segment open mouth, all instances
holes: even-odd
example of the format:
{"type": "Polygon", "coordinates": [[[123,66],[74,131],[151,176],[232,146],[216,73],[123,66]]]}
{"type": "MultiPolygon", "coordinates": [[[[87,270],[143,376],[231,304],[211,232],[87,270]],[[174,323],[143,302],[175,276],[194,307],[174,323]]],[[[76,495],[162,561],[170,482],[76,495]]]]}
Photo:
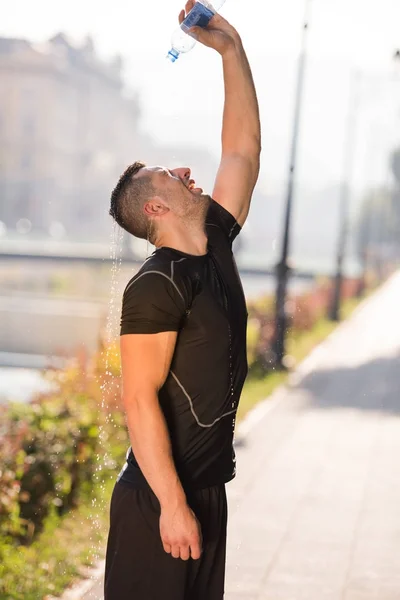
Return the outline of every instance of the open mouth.
{"type": "Polygon", "coordinates": [[[190,191],[194,193],[202,193],[203,191],[203,189],[195,186],[195,181],[192,179],[190,179],[188,184],[187,186],[189,190],[190,191]]]}

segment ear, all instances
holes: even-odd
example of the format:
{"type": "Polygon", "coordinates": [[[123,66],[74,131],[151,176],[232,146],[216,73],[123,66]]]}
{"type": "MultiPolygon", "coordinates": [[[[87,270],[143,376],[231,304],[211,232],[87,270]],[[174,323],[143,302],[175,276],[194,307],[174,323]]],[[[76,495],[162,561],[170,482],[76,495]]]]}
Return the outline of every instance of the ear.
{"type": "Polygon", "coordinates": [[[161,216],[169,212],[169,208],[168,208],[160,197],[156,196],[145,202],[143,209],[146,215],[150,217],[161,216]]]}

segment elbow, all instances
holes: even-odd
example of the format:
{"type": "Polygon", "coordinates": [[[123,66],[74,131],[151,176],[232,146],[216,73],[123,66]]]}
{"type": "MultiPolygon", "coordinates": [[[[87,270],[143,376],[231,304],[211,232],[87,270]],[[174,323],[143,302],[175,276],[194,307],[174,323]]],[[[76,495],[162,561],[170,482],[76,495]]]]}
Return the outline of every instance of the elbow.
{"type": "Polygon", "coordinates": [[[130,393],[126,392],[121,395],[122,404],[125,411],[127,415],[131,413],[140,413],[144,407],[152,405],[154,402],[158,402],[157,390],[146,387],[135,387],[134,389],[130,389],[129,392],[130,393]]]}
{"type": "Polygon", "coordinates": [[[247,152],[247,159],[255,178],[257,179],[260,169],[261,159],[260,161],[261,149],[261,144],[255,144],[251,149],[249,148],[247,152]]]}
{"type": "Polygon", "coordinates": [[[261,145],[261,135],[255,135],[245,143],[243,145],[244,154],[249,158],[255,163],[260,163],[260,157],[262,148],[261,145]]]}
{"type": "Polygon", "coordinates": [[[261,140],[260,142],[256,144],[251,155],[253,158],[253,162],[257,165],[258,169],[260,165],[261,149],[261,140]]]}
{"type": "Polygon", "coordinates": [[[125,393],[121,395],[121,398],[122,404],[125,410],[129,409],[130,407],[134,406],[138,403],[140,398],[140,394],[134,391],[130,391],[129,394],[125,393]]]}
{"type": "Polygon", "coordinates": [[[251,133],[247,133],[244,135],[237,136],[233,138],[223,137],[222,142],[222,156],[235,156],[253,160],[259,160],[260,158],[262,148],[261,143],[261,132],[257,130],[251,133]]]}
{"type": "Polygon", "coordinates": [[[139,420],[141,411],[141,403],[140,396],[133,393],[128,394],[130,395],[123,395],[121,399],[122,399],[122,405],[128,425],[129,429],[139,420]]]}
{"type": "Polygon", "coordinates": [[[261,142],[261,137],[256,138],[254,142],[252,150],[249,154],[256,179],[257,178],[260,170],[261,156],[261,149],[262,151],[261,142]]]}
{"type": "Polygon", "coordinates": [[[261,139],[261,135],[260,133],[255,136],[254,135],[253,144],[253,152],[255,156],[257,156],[259,162],[262,149],[261,139]]]}
{"type": "Polygon", "coordinates": [[[260,156],[262,147],[261,146],[262,139],[261,136],[261,129],[258,123],[257,126],[253,127],[250,131],[247,132],[247,135],[242,137],[242,143],[249,155],[254,156],[260,156]]]}

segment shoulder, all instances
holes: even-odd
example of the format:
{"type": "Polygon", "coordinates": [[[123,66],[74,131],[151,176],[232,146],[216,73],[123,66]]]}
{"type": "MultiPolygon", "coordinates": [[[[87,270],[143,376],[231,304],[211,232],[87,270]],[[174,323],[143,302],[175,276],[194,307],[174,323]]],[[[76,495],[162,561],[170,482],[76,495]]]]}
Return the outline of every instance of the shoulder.
{"type": "Polygon", "coordinates": [[[151,300],[152,302],[165,301],[167,296],[178,304],[187,305],[190,300],[190,287],[184,275],[184,271],[180,266],[180,260],[163,252],[155,251],[143,264],[139,270],[127,283],[123,293],[123,301],[125,302],[132,298],[141,299],[143,302],[151,300]]]}
{"type": "Polygon", "coordinates": [[[206,226],[210,237],[222,236],[232,245],[234,240],[240,232],[241,228],[232,214],[221,205],[213,200],[212,199],[206,217],[206,226]]]}
{"type": "Polygon", "coordinates": [[[157,251],[154,256],[149,258],[127,284],[123,294],[121,318],[121,335],[135,333],[157,333],[167,331],[179,331],[191,304],[190,288],[186,286],[182,276],[175,272],[173,261],[157,256],[157,251]]]}

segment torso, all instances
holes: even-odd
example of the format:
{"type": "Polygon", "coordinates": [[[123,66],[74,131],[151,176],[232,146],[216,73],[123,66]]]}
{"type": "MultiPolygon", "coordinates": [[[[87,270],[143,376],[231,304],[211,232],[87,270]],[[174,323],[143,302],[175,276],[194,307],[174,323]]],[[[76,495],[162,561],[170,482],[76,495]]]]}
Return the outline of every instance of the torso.
{"type": "MultiPolygon", "coordinates": [[[[170,277],[172,273],[174,283],[182,292],[187,302],[187,311],[179,332],[169,375],[158,396],[165,416],[170,434],[176,468],[184,487],[195,489],[229,481],[235,474],[235,458],[232,444],[236,413],[244,381],[247,373],[246,339],[247,312],[243,291],[229,241],[214,219],[206,225],[208,238],[208,252],[206,256],[197,257],[167,248],[158,249],[146,262],[137,276],[149,271],[156,271],[170,277]]],[[[139,486],[144,479],[130,449],[127,464],[118,476],[120,480],[139,486]]]]}

